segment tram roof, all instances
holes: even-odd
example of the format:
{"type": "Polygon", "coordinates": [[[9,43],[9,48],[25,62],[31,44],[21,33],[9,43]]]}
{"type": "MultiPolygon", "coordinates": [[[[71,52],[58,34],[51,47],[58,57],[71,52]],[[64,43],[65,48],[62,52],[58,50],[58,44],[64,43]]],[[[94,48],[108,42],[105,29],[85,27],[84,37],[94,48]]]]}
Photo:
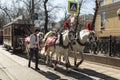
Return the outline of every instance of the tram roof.
{"type": "Polygon", "coordinates": [[[3,26],[3,28],[8,26],[11,25],[32,25],[32,23],[27,20],[23,20],[20,19],[13,21],[3,26]]]}

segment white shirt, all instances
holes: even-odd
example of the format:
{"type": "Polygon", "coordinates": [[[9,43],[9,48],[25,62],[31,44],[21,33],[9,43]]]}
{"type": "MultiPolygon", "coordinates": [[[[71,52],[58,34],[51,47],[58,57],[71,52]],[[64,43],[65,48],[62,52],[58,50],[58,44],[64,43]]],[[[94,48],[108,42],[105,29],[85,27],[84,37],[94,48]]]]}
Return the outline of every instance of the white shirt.
{"type": "Polygon", "coordinates": [[[35,37],[35,34],[31,34],[30,37],[30,48],[39,48],[39,39],[37,35],[35,37]],[[37,36],[37,41],[36,39],[37,36]]]}

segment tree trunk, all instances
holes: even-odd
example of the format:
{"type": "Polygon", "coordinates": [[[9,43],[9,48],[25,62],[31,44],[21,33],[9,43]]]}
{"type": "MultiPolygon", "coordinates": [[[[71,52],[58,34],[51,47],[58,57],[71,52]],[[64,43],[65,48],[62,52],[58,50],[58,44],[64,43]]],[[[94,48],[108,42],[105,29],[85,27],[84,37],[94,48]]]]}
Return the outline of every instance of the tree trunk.
{"type": "Polygon", "coordinates": [[[83,0],[81,0],[80,4],[79,2],[79,7],[78,11],[76,24],[75,31],[76,31],[79,25],[79,18],[81,6],[83,2],[83,0]]]}
{"type": "Polygon", "coordinates": [[[95,1],[96,5],[95,10],[92,23],[91,25],[91,29],[94,30],[95,26],[95,24],[97,13],[99,8],[99,4],[98,4],[97,0],[95,1]]]}
{"type": "Polygon", "coordinates": [[[48,31],[48,26],[47,28],[48,22],[48,13],[46,3],[47,5],[48,0],[45,0],[44,4],[45,14],[45,23],[44,25],[45,33],[49,32],[48,31]]]}

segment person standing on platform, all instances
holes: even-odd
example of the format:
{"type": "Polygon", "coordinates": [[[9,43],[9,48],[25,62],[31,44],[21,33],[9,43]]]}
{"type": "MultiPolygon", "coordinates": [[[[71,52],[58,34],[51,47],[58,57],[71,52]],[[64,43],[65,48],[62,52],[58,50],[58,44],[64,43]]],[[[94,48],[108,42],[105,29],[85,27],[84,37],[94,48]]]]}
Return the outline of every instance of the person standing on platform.
{"type": "Polygon", "coordinates": [[[28,67],[32,66],[31,65],[31,61],[33,57],[34,54],[35,56],[35,70],[40,70],[38,67],[38,55],[39,49],[38,51],[39,45],[39,37],[38,39],[37,34],[41,31],[38,29],[36,29],[34,33],[30,35],[30,51],[29,60],[28,67]]]}

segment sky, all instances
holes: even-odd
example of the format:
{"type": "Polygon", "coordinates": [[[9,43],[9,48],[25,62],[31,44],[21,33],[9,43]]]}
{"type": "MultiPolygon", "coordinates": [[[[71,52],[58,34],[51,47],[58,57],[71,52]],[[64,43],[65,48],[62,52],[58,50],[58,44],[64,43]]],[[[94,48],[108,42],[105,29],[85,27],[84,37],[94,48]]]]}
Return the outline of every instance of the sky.
{"type": "MultiPolygon", "coordinates": [[[[82,4],[82,7],[81,7],[81,12],[80,12],[80,15],[84,15],[84,14],[94,14],[94,10],[93,9],[95,7],[95,0],[84,0],[84,3],[82,4]]],[[[64,15],[65,13],[64,13],[65,9],[67,10],[68,9],[68,0],[49,0],[53,5],[57,5],[57,6],[63,7],[63,9],[60,10],[57,12],[57,15],[60,18],[58,20],[62,18],[64,18],[65,15],[64,15]]],[[[9,3],[8,0],[0,0],[2,3],[5,3],[6,5],[9,5],[11,0],[9,0],[9,3]],[[8,2],[7,4],[6,4],[6,1],[8,2]]],[[[77,1],[77,0],[73,0],[73,1],[77,1]]],[[[70,0],[69,1],[70,1],[70,0]]],[[[71,1],[72,1],[72,0],[71,1]]],[[[69,13],[68,13],[69,14],[69,13]]]]}
{"type": "MultiPolygon", "coordinates": [[[[95,6],[95,0],[84,0],[84,2],[81,8],[80,15],[89,14],[94,14],[94,10],[93,9],[95,6]]],[[[53,3],[55,5],[59,5],[64,8],[68,9],[68,0],[54,0],[53,3]]],[[[64,17],[65,15],[64,14],[64,10],[60,10],[58,14],[56,15],[60,16],[60,18],[64,17]]],[[[73,0],[71,0],[71,1],[72,1],[73,0]]]]}
{"type": "MultiPolygon", "coordinates": [[[[86,2],[82,5],[82,8],[81,8],[81,14],[93,14],[94,12],[93,9],[95,7],[95,0],[84,0],[86,2]]],[[[54,5],[58,5],[67,9],[68,0],[50,0],[52,4],[54,4],[54,5]]],[[[10,4],[10,0],[9,0],[9,3],[8,0],[0,0],[0,2],[5,3],[6,4],[6,1],[7,1],[8,6],[10,4]]],[[[70,0],[69,1],[70,1],[70,0]]],[[[71,0],[72,1],[72,0],[71,0]]],[[[74,1],[74,0],[73,1],[74,1]]],[[[75,0],[76,1],[76,0],[75,0]]],[[[61,13],[61,12],[60,13],[61,13]]]]}

